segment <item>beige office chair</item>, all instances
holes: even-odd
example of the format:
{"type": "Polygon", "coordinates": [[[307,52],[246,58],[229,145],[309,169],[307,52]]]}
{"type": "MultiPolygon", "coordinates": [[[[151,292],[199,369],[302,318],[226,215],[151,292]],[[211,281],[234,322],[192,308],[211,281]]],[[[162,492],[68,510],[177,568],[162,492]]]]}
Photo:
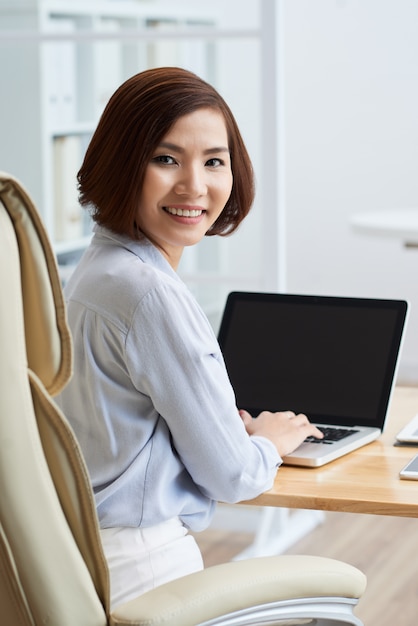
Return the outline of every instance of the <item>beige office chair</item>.
{"type": "Polygon", "coordinates": [[[93,495],[80,449],[67,422],[50,397],[61,390],[70,377],[72,364],[71,343],[55,259],[40,219],[28,195],[13,177],[0,173],[0,623],[6,626],[171,626],[271,624],[361,625],[352,610],[365,589],[365,576],[356,569],[344,563],[319,557],[283,556],[254,559],[217,566],[166,584],[110,611],[108,571],[101,547],[93,495]]]}

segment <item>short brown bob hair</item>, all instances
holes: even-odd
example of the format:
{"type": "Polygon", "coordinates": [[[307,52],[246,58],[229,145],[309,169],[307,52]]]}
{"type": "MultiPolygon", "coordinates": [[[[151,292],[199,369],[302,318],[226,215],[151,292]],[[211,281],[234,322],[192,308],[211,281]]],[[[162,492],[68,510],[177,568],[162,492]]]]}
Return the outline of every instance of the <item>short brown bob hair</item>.
{"type": "Polygon", "coordinates": [[[232,191],[223,211],[206,235],[227,235],[234,231],[249,212],[254,198],[254,177],[251,162],[233,114],[224,100],[212,86],[191,72],[176,67],[167,67],[146,70],[131,77],[120,86],[109,100],[90,143],[77,177],[80,203],[89,208],[95,221],[115,232],[137,239],[142,235],[134,222],[140,199],[145,172],[156,148],[175,122],[181,117],[201,108],[211,108],[220,111],[224,118],[228,137],[233,179],[232,191]]]}

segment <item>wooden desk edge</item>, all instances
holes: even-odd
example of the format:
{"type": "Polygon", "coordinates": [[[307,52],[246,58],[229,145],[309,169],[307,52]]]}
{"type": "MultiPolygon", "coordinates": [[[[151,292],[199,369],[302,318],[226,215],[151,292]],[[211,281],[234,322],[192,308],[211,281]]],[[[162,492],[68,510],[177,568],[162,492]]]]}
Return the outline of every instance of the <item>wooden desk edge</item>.
{"type": "Polygon", "coordinates": [[[274,487],[252,500],[240,503],[255,506],[261,506],[319,510],[405,517],[418,517],[418,481],[399,481],[399,471],[418,451],[416,447],[394,447],[396,433],[418,412],[418,387],[399,386],[395,389],[385,430],[380,439],[321,468],[292,468],[288,466],[279,468],[274,487]],[[370,471],[370,480],[366,479],[370,471]]]}
{"type": "Polygon", "coordinates": [[[354,500],[342,498],[315,497],[281,494],[265,492],[253,500],[240,502],[240,504],[253,506],[274,507],[280,507],[294,509],[305,509],[327,511],[355,513],[403,517],[418,517],[418,504],[405,504],[395,502],[390,504],[378,502],[372,502],[365,500],[354,500]]]}

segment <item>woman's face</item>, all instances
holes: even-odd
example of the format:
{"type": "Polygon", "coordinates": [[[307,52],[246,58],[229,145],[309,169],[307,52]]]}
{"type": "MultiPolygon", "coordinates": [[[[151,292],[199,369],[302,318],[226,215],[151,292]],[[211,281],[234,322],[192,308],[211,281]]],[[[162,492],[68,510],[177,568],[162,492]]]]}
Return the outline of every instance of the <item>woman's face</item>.
{"type": "Polygon", "coordinates": [[[200,241],[221,213],[231,193],[233,181],[226,126],[222,114],[217,110],[205,108],[186,115],[178,119],[157,147],[146,170],[136,221],[140,229],[162,252],[175,270],[177,267],[184,247],[194,245],[200,241]]]}

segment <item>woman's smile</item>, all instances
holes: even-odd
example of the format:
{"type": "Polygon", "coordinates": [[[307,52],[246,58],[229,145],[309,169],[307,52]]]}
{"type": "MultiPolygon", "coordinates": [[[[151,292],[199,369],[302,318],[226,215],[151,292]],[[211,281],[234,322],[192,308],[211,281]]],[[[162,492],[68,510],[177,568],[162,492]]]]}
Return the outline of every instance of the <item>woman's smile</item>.
{"type": "MultiPolygon", "coordinates": [[[[166,211],[171,215],[175,217],[179,217],[186,218],[191,222],[189,223],[194,223],[191,218],[198,218],[202,216],[204,212],[203,208],[196,206],[191,206],[185,205],[187,206],[175,206],[163,207],[165,211],[166,211]]],[[[182,223],[188,223],[186,219],[186,221],[182,223]]]]}

